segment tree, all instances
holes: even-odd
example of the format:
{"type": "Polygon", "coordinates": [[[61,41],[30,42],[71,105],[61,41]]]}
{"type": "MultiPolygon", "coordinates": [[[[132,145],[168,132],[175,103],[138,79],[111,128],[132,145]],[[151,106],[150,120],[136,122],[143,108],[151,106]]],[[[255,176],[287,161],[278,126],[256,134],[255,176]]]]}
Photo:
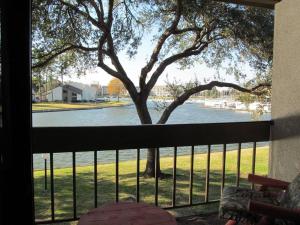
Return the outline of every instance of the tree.
{"type": "Polygon", "coordinates": [[[216,87],[211,88],[213,89],[207,91],[207,95],[205,95],[211,98],[217,98],[221,95],[220,94],[216,87]]]}
{"type": "Polygon", "coordinates": [[[108,85],[108,92],[110,95],[117,96],[119,102],[119,97],[123,92],[124,94],[125,89],[123,84],[119,79],[115,78],[111,79],[108,85]]]}
{"type": "MultiPolygon", "coordinates": [[[[273,14],[270,10],[247,7],[207,0],[172,0],[168,1],[148,0],[56,0],[50,1],[34,0],[32,24],[33,34],[33,63],[32,67],[34,71],[46,68],[57,68],[61,71],[77,71],[78,73],[97,66],[123,83],[135,105],[141,124],[154,124],[147,106],[147,100],[152,89],[165,70],[171,65],[175,63],[179,64],[181,68],[191,67],[197,63],[203,63],[214,68],[226,67],[228,72],[234,74],[238,78],[244,76],[238,64],[246,62],[258,71],[268,71],[272,62],[273,28],[273,14]],[[129,57],[134,57],[146,33],[153,36],[154,46],[149,58],[140,69],[139,82],[139,88],[137,89],[127,73],[117,54],[126,51],[129,57]]],[[[260,95],[262,90],[271,85],[263,80],[259,83],[252,82],[252,86],[225,82],[219,79],[203,83],[197,83],[184,90],[164,110],[160,118],[156,123],[165,124],[174,110],[185,102],[193,94],[217,87],[229,87],[243,92],[260,95]]],[[[154,149],[148,149],[145,175],[154,177],[155,153],[154,149]]]]}

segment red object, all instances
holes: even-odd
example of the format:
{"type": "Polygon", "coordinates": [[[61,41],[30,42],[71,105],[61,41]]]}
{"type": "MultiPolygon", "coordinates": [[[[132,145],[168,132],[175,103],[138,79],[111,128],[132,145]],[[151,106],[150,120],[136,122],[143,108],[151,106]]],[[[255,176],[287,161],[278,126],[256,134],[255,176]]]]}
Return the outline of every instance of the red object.
{"type": "Polygon", "coordinates": [[[282,189],[287,189],[290,183],[288,182],[283,181],[274,179],[261,176],[250,174],[248,176],[248,181],[253,183],[255,184],[259,184],[265,187],[270,187],[282,189]]]}
{"type": "MultiPolygon", "coordinates": [[[[262,215],[262,217],[256,225],[269,225],[274,224],[274,218],[286,219],[291,221],[295,221],[298,224],[300,224],[300,209],[290,209],[282,207],[264,203],[259,202],[250,200],[248,207],[248,211],[254,214],[262,215]]],[[[248,177],[248,181],[252,183],[261,185],[260,191],[268,190],[268,188],[277,188],[283,190],[287,190],[290,183],[283,181],[257,175],[249,174],[248,177]]],[[[225,225],[235,225],[237,221],[229,220],[225,225]]]]}
{"type": "Polygon", "coordinates": [[[286,219],[293,221],[295,221],[300,222],[300,209],[293,209],[281,207],[255,201],[250,201],[249,204],[248,208],[250,212],[275,218],[286,219]]]}
{"type": "Polygon", "coordinates": [[[225,224],[228,225],[236,225],[238,223],[234,220],[230,220],[225,224]]]}
{"type": "Polygon", "coordinates": [[[177,225],[175,218],[171,214],[164,210],[160,208],[146,204],[142,203],[134,203],[125,202],[121,203],[116,203],[106,204],[101,207],[93,209],[86,214],[82,216],[79,221],[78,225],[159,225],[177,225]]]}

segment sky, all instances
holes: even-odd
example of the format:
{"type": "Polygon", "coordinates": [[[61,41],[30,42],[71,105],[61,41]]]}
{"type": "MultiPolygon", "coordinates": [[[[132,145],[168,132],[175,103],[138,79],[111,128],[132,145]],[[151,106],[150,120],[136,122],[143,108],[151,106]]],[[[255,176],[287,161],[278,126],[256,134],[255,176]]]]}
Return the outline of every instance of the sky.
{"type": "MultiPolygon", "coordinates": [[[[178,65],[174,64],[169,66],[158,80],[157,85],[164,85],[167,79],[171,81],[175,79],[181,82],[185,83],[191,80],[194,80],[196,76],[199,80],[203,80],[203,78],[213,77],[216,73],[216,71],[204,65],[197,65],[193,68],[184,70],[180,70],[178,65]]],[[[70,80],[87,84],[96,83],[103,85],[107,85],[113,77],[108,74],[104,71],[99,68],[96,68],[87,72],[87,74],[79,78],[77,76],[73,76],[69,78],[66,78],[66,80],[70,80]]],[[[120,60],[124,66],[127,73],[129,77],[137,87],[139,80],[139,75],[141,68],[145,65],[146,61],[138,57],[134,59],[129,59],[126,57],[120,57],[120,60]]],[[[234,79],[231,80],[234,81],[234,79]]]]}
{"type": "MultiPolygon", "coordinates": [[[[139,75],[142,67],[146,65],[147,60],[149,59],[154,47],[157,44],[151,40],[154,35],[150,32],[143,37],[141,45],[138,50],[137,55],[130,59],[125,52],[120,52],[118,55],[120,61],[128,75],[135,85],[138,86],[139,80],[139,75]]],[[[212,80],[217,73],[215,69],[210,68],[204,64],[197,63],[193,68],[183,70],[179,69],[179,65],[175,64],[168,66],[164,72],[158,80],[156,85],[162,85],[166,84],[166,80],[172,81],[175,79],[180,82],[186,83],[197,78],[200,82],[206,79],[212,80]]],[[[96,68],[89,71],[84,75],[79,78],[77,76],[70,76],[69,78],[65,78],[66,81],[70,80],[87,84],[98,83],[101,85],[107,85],[113,77],[108,74],[100,68],[96,68]]],[[[248,79],[254,76],[254,71],[252,71],[250,67],[246,65],[241,65],[242,69],[248,75],[248,79]]],[[[220,72],[221,77],[224,77],[227,82],[232,82],[236,83],[234,76],[226,75],[225,71],[220,72]]],[[[149,75],[152,73],[150,71],[149,75]]]]}

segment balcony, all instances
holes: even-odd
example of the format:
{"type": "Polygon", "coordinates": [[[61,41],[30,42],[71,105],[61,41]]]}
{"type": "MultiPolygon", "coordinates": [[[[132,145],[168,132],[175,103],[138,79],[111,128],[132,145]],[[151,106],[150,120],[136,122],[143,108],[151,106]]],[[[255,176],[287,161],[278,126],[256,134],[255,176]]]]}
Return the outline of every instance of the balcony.
{"type": "MultiPolygon", "coordinates": [[[[268,147],[260,147],[266,146],[270,136],[271,121],[262,121],[260,122],[247,122],[199,124],[157,125],[133,126],[92,127],[77,127],[33,128],[33,152],[35,157],[42,157],[37,154],[49,154],[49,163],[46,170],[34,171],[35,201],[35,216],[37,224],[57,223],[78,220],[80,215],[107,202],[130,201],[144,202],[161,207],[180,217],[189,210],[189,214],[203,214],[211,211],[216,212],[220,195],[224,186],[230,185],[243,186],[248,185],[245,178],[248,173],[268,174],[268,147]],[[157,169],[154,178],[144,178],[142,174],[145,167],[145,157],[147,148],[153,148],[155,152],[160,154],[160,158],[156,157],[156,165],[160,161],[161,171],[168,176],[160,180],[157,175],[157,169]],[[79,167],[78,156],[83,153],[89,155],[87,167],[79,167]],[[55,168],[58,160],[63,157],[68,168],[62,169],[55,168]],[[105,154],[110,154],[112,161],[107,164],[102,161],[105,154]],[[130,160],[126,155],[130,154],[130,160]]],[[[186,217],[178,219],[182,223],[199,219],[201,217],[186,217]]]]}
{"type": "MultiPolygon", "coordinates": [[[[189,137],[180,127],[178,135],[174,135],[175,130],[166,128],[137,128],[133,134],[136,135],[135,141],[124,139],[126,135],[120,136],[115,135],[110,141],[119,139],[115,146],[107,147],[107,139],[93,133],[88,137],[78,139],[85,129],[98,132],[98,134],[107,134],[100,128],[74,128],[73,132],[63,135],[70,138],[68,144],[51,131],[64,131],[65,128],[40,128],[41,134],[34,127],[34,154],[49,152],[53,168],[48,171],[48,190],[44,192],[45,199],[41,199],[39,195],[35,195],[35,204],[44,204],[42,210],[35,213],[37,223],[53,223],[61,221],[76,220],[84,210],[102,204],[101,188],[104,184],[101,179],[101,161],[96,161],[97,175],[95,180],[88,179],[92,185],[89,194],[91,205],[79,210],[81,204],[78,193],[86,194],[80,188],[79,169],[76,168],[78,151],[91,151],[92,155],[100,155],[102,151],[114,151],[120,155],[129,148],[145,148],[149,146],[159,147],[162,152],[164,147],[177,147],[177,154],[180,155],[182,147],[186,146],[192,151],[194,145],[194,169],[188,162],[186,172],[188,177],[186,186],[189,194],[191,181],[192,185],[192,205],[197,204],[207,206],[214,199],[210,198],[212,192],[211,187],[217,183],[216,193],[221,191],[221,186],[224,178],[224,185],[243,185],[243,175],[239,168],[239,161],[242,167],[243,153],[247,151],[254,156],[248,164],[247,171],[252,172],[253,167],[258,173],[261,157],[258,142],[269,140],[270,123],[261,123],[244,123],[236,133],[237,124],[219,124],[219,130],[217,125],[183,125],[190,126],[189,137]],[[63,152],[69,152],[71,165],[69,173],[70,194],[66,200],[68,209],[61,208],[64,204],[58,201],[61,196],[60,191],[57,187],[59,181],[55,169],[56,156],[63,152]],[[221,164],[215,171],[207,164],[209,157],[209,146],[213,149],[215,144],[219,144],[221,164]],[[199,145],[205,146],[207,150],[203,154],[205,164],[201,174],[203,179],[197,182],[197,171],[197,149],[199,145]],[[233,143],[237,145],[250,141],[253,147],[247,150],[236,148],[238,151],[230,151],[229,145],[233,143]],[[230,179],[227,168],[229,164],[233,164],[234,178],[230,179]],[[200,201],[196,188],[200,183],[203,187],[200,201]],[[231,153],[235,153],[236,161],[228,162],[231,153]],[[158,133],[168,137],[169,143],[162,140],[158,133]],[[218,173],[217,182],[212,180],[213,172],[218,173]],[[158,139],[152,142],[149,133],[158,139]],[[190,168],[195,170],[190,178],[190,168]],[[49,138],[58,138],[59,142],[49,138]],[[141,130],[148,130],[142,135],[141,130]],[[239,160],[239,152],[241,152],[241,160],[239,160]],[[38,139],[45,138],[47,142],[38,139]],[[171,134],[165,135],[166,130],[171,134]],[[205,197],[208,189],[208,198],[205,197]],[[156,129],[157,133],[150,131],[156,129]],[[225,173],[223,171],[225,161],[225,173]],[[226,148],[224,152],[224,142],[226,148]]],[[[1,19],[1,28],[3,44],[1,51],[3,55],[2,67],[3,93],[3,126],[0,130],[0,138],[2,143],[0,165],[1,178],[0,193],[0,224],[33,224],[32,201],[31,140],[31,109],[30,100],[31,96],[30,77],[30,1],[21,1],[17,4],[3,4],[1,19]],[[22,216],[16,215],[16,208],[22,212],[22,216]],[[23,9],[16,15],[16,9],[23,9]]],[[[299,123],[300,119],[299,96],[299,23],[295,22],[299,17],[299,1],[283,1],[276,6],[274,57],[274,72],[272,80],[272,118],[274,122],[272,129],[272,150],[270,154],[270,159],[269,175],[274,178],[290,180],[299,172],[299,123]]],[[[163,180],[152,179],[153,187],[151,203],[155,205],[155,197],[159,206],[165,207],[172,207],[173,193],[179,197],[180,175],[175,176],[175,189],[173,189],[173,178],[169,184],[171,200],[169,205],[162,206],[161,187],[163,180]],[[154,194],[158,186],[157,196],[154,194]]],[[[113,200],[118,195],[122,201],[122,162],[119,162],[119,176],[115,176],[113,187],[119,187],[119,193],[112,189],[113,200]]],[[[131,188],[136,199],[140,192],[140,201],[144,201],[143,190],[138,191],[138,187],[142,187],[142,177],[136,176],[136,172],[131,176],[137,180],[131,188]]],[[[190,199],[188,194],[185,201],[181,203],[176,197],[174,206],[189,210],[201,206],[190,206],[190,199]]],[[[248,4],[260,2],[264,3],[268,0],[231,1],[226,2],[232,2],[248,4]]],[[[201,217],[188,217],[185,224],[191,224],[201,217]]],[[[172,176],[173,162],[168,170],[172,176]]],[[[91,166],[91,178],[95,174],[91,166]]],[[[67,182],[63,182],[65,189],[67,189],[67,182]]],[[[197,208],[197,214],[204,212],[197,208]]],[[[42,182],[43,178],[34,181],[42,182]]],[[[182,171],[176,170],[177,175],[182,171]]],[[[186,156],[192,158],[193,154],[186,156]]],[[[177,169],[181,165],[176,164],[177,169]]]]}

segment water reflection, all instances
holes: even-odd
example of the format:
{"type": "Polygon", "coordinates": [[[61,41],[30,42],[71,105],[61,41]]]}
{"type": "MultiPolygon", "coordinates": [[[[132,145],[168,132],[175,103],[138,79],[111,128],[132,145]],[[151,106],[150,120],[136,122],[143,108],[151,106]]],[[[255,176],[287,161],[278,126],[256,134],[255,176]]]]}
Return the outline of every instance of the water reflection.
{"type": "MultiPolygon", "coordinates": [[[[134,105],[129,106],[98,109],[86,110],[40,113],[33,113],[33,126],[41,127],[56,126],[96,126],[119,125],[136,125],[140,124],[134,105]]],[[[204,123],[227,122],[251,121],[251,113],[247,112],[241,112],[230,110],[209,108],[205,108],[202,104],[184,104],[175,110],[170,117],[168,123],[204,123]]],[[[156,111],[153,106],[150,105],[149,110],[154,122],[158,120],[161,113],[156,111]]],[[[270,120],[270,114],[264,114],[258,120],[270,120]]]]}

